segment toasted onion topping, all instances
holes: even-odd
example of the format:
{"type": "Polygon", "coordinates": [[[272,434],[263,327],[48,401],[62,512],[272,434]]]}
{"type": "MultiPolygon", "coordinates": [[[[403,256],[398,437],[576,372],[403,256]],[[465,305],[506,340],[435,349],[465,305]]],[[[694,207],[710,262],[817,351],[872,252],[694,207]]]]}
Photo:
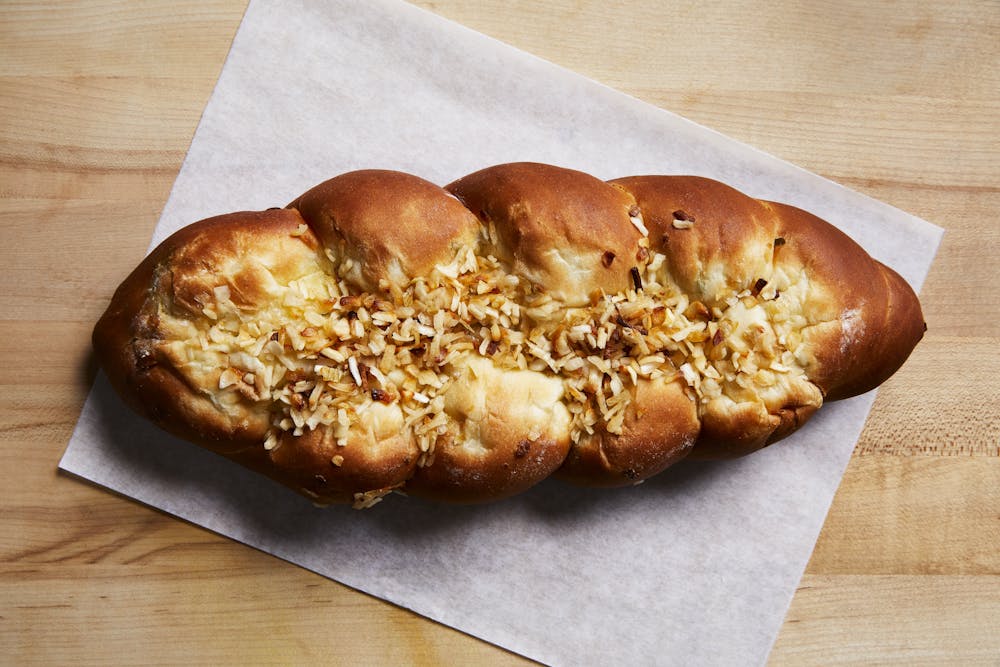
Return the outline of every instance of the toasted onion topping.
{"type": "MultiPolygon", "coordinates": [[[[620,434],[640,380],[683,381],[692,400],[702,404],[723,396],[735,400],[762,400],[759,392],[807,381],[802,370],[802,330],[808,323],[800,311],[809,284],[804,274],[792,277],[777,273],[712,303],[693,302],[665,277],[665,257],[643,245],[641,266],[630,268],[633,289],[621,293],[597,295],[588,306],[570,308],[553,298],[543,287],[511,273],[499,260],[463,248],[450,262],[404,286],[388,286],[383,294],[352,292],[339,277],[352,268],[345,259],[337,269],[306,275],[281,286],[276,304],[249,311],[235,306],[227,286],[216,288],[193,337],[183,342],[192,363],[218,367],[218,391],[238,402],[255,404],[272,414],[272,428],[263,445],[268,451],[279,447],[283,430],[298,435],[319,428],[329,428],[338,447],[351,447],[352,427],[374,406],[397,405],[402,412],[404,424],[421,451],[419,466],[433,461],[435,445],[442,438],[457,438],[457,426],[444,410],[444,396],[471,356],[484,356],[501,369],[527,369],[563,379],[563,400],[572,416],[571,439],[599,432],[620,434]]],[[[381,490],[356,497],[356,506],[371,506],[391,490],[381,490]]],[[[678,210],[674,223],[691,224],[694,219],[678,210]]],[[[600,261],[610,268],[615,256],[607,252],[600,261]]],[[[337,454],[332,465],[342,465],[344,458],[337,454]]]]}

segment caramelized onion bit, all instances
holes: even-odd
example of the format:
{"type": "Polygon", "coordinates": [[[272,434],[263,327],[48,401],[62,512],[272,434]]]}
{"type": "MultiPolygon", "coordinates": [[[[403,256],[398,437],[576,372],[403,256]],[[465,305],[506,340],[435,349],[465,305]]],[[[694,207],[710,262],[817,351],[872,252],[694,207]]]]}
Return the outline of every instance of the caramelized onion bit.
{"type": "Polygon", "coordinates": [[[388,392],[382,389],[377,388],[373,388],[370,392],[371,398],[375,401],[384,403],[388,403],[392,402],[392,395],[388,392]]]}
{"type": "Polygon", "coordinates": [[[633,285],[636,291],[641,291],[643,288],[643,283],[639,271],[637,267],[632,267],[630,270],[630,274],[632,279],[633,285]]]}

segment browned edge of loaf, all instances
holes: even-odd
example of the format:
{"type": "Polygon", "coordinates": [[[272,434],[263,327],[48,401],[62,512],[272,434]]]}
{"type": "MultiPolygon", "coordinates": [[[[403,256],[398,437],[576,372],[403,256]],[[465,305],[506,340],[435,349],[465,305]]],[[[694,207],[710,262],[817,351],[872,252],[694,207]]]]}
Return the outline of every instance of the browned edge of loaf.
{"type": "MultiPolygon", "coordinates": [[[[648,175],[616,179],[610,182],[634,194],[649,229],[653,248],[667,256],[672,275],[689,294],[698,293],[702,262],[717,255],[729,259],[730,289],[739,290],[753,286],[756,279],[754,252],[770,245],[771,255],[764,263],[805,267],[812,280],[824,286],[829,298],[822,306],[831,313],[857,311],[857,320],[864,323],[848,345],[840,345],[844,324],[835,317],[809,328],[816,363],[806,369],[808,378],[822,391],[824,403],[862,394],[880,385],[899,368],[922,337],[926,328],[917,295],[896,272],[872,258],[860,245],[835,226],[810,213],[790,205],[755,199],[725,184],[704,177],[648,175]],[[690,229],[678,229],[672,224],[676,211],[696,221],[690,229]]],[[[704,459],[729,458],[745,455],[780,440],[796,431],[814,414],[816,407],[792,400],[771,415],[735,414],[722,421],[703,419],[701,432],[691,457],[704,459]]],[[[698,294],[699,298],[711,299],[711,294],[698,294]]]]}
{"type": "MultiPolygon", "coordinates": [[[[160,285],[158,281],[173,281],[172,274],[158,269],[168,265],[173,255],[193,242],[221,238],[233,232],[256,232],[264,236],[275,233],[292,234],[304,221],[295,210],[272,209],[259,212],[238,212],[206,219],[184,227],[160,243],[123,282],[116,291],[107,310],[95,325],[92,340],[97,359],[113,387],[130,408],[167,432],[228,458],[296,490],[308,489],[317,484],[317,471],[329,463],[329,456],[320,462],[317,433],[306,434],[300,446],[271,454],[264,449],[263,443],[269,423],[257,421],[245,424],[228,418],[208,407],[194,387],[157,353],[151,333],[156,331],[158,304],[152,298],[157,289],[173,290],[174,285],[160,285]]],[[[408,464],[393,458],[346,470],[353,477],[345,483],[362,488],[371,488],[399,467],[407,468],[408,464]]],[[[331,502],[349,502],[351,495],[325,498],[331,502]]]]}

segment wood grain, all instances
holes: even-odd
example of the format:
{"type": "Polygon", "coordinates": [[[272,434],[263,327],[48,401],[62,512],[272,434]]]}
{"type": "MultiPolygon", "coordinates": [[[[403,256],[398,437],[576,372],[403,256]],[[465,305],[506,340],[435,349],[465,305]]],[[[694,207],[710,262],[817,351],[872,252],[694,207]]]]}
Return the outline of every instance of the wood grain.
{"type": "Polygon", "coordinates": [[[1000,458],[979,456],[911,456],[865,455],[854,458],[846,471],[807,569],[808,574],[914,574],[1000,575],[1000,507],[997,503],[997,490],[1000,486],[1000,458]]]}
{"type": "Polygon", "coordinates": [[[950,664],[995,666],[1000,658],[1000,633],[983,631],[1000,613],[1000,578],[979,576],[909,576],[897,575],[806,575],[802,580],[787,616],[785,625],[771,653],[770,665],[837,665],[866,664],[945,665],[950,664]],[[970,618],[984,621],[970,623],[970,618]]]}
{"type": "Polygon", "coordinates": [[[4,615],[6,657],[16,664],[63,664],[81,649],[79,629],[88,633],[82,660],[73,657],[72,664],[189,664],[193,659],[199,664],[397,664],[414,665],[469,664],[532,664],[524,659],[467,636],[443,628],[399,608],[353,592],[336,583],[302,571],[273,577],[275,562],[267,556],[228,558],[229,549],[213,549],[211,544],[190,543],[170,552],[184,561],[200,564],[179,577],[175,563],[165,567],[93,563],[3,567],[0,571],[0,596],[17,602],[4,615]],[[61,630],[54,633],[50,620],[57,617],[65,622],[61,630]]]}
{"type": "Polygon", "coordinates": [[[878,390],[875,408],[876,414],[891,415],[891,418],[869,419],[858,443],[856,454],[881,453],[895,455],[933,454],[951,456],[1000,456],[1000,395],[988,391],[1000,375],[1000,356],[995,338],[927,336],[919,345],[904,367],[878,390]]]}
{"type": "MultiPolygon", "coordinates": [[[[906,366],[881,389],[772,654],[772,664],[997,664],[1000,659],[1000,512],[1000,301],[995,286],[1000,275],[1000,141],[1000,7],[994,2],[827,3],[657,2],[423,0],[415,4],[739,139],[940,225],[947,233],[921,295],[930,331],[906,366]]],[[[101,664],[151,662],[326,664],[526,664],[524,659],[55,471],[95,373],[89,352],[89,329],[119,281],[141,257],[245,10],[245,0],[0,3],[0,490],[0,644],[4,662],[15,664],[101,664]]]]}

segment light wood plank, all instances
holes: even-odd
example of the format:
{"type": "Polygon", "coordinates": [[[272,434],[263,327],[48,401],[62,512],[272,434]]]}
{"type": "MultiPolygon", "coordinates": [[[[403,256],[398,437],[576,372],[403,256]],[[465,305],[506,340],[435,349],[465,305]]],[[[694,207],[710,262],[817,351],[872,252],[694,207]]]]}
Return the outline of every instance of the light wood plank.
{"type": "Polygon", "coordinates": [[[65,0],[49,0],[44,2],[5,2],[0,5],[0,41],[4,46],[5,57],[0,61],[0,76],[47,77],[53,76],[102,77],[109,81],[125,76],[215,80],[247,4],[245,0],[180,0],[176,2],[129,2],[121,0],[98,0],[82,3],[65,0]]]}
{"type": "Polygon", "coordinates": [[[629,92],[643,81],[655,81],[658,89],[683,89],[691,92],[764,90],[844,93],[926,95],[959,99],[990,94],[1000,87],[1000,74],[995,66],[1000,49],[994,36],[1000,31],[1000,14],[989,0],[951,5],[945,16],[933,3],[910,3],[904,11],[890,3],[871,3],[858,0],[834,3],[703,3],[583,2],[556,0],[541,4],[525,0],[460,0],[456,1],[420,0],[412,3],[629,92]]]}
{"type": "MultiPolygon", "coordinates": [[[[404,610],[352,592],[342,586],[252,551],[208,550],[198,546],[195,567],[179,578],[173,568],[152,567],[141,561],[126,565],[101,562],[78,564],[79,556],[57,567],[6,563],[0,571],[0,597],[16,602],[5,609],[0,631],[6,658],[16,664],[188,664],[192,659],[201,664],[402,664],[410,665],[479,664],[527,665],[532,663],[468,636],[445,630],[404,610]]],[[[182,549],[154,555],[159,559],[188,555],[182,549]]]]}
{"type": "Polygon", "coordinates": [[[807,569],[809,574],[869,574],[932,575],[937,574],[1000,575],[1000,457],[897,456],[877,454],[853,458],[836,495],[807,569]]]}
{"type": "Polygon", "coordinates": [[[19,321],[25,325],[8,331],[14,337],[3,345],[14,354],[22,346],[44,346],[46,356],[59,353],[44,343],[49,335],[67,336],[65,332],[55,333],[52,321],[93,324],[107,305],[114,290],[144,255],[162,203],[158,201],[133,201],[125,205],[118,202],[77,200],[40,199],[36,200],[6,200],[0,211],[0,247],[18,248],[6,257],[4,270],[0,275],[0,319],[19,321]]]}
{"type": "Polygon", "coordinates": [[[870,181],[990,193],[998,192],[994,144],[1000,125],[1000,102],[987,98],[950,99],[919,95],[871,95],[839,90],[829,92],[711,91],[695,93],[658,89],[636,91],[638,96],[838,182],[857,180],[859,173],[870,181]]]}
{"type": "Polygon", "coordinates": [[[1000,617],[1000,576],[807,575],[802,581],[789,611],[786,623],[770,657],[770,665],[835,665],[856,664],[935,665],[996,665],[1000,659],[1000,633],[996,632],[996,619],[1000,617]]]}
{"type": "Polygon", "coordinates": [[[1000,338],[968,338],[927,336],[920,344],[901,369],[880,388],[873,409],[857,446],[858,454],[889,453],[898,455],[933,454],[952,456],[982,455],[989,457],[1000,457],[1000,394],[990,390],[1000,375],[1000,338]]]}

